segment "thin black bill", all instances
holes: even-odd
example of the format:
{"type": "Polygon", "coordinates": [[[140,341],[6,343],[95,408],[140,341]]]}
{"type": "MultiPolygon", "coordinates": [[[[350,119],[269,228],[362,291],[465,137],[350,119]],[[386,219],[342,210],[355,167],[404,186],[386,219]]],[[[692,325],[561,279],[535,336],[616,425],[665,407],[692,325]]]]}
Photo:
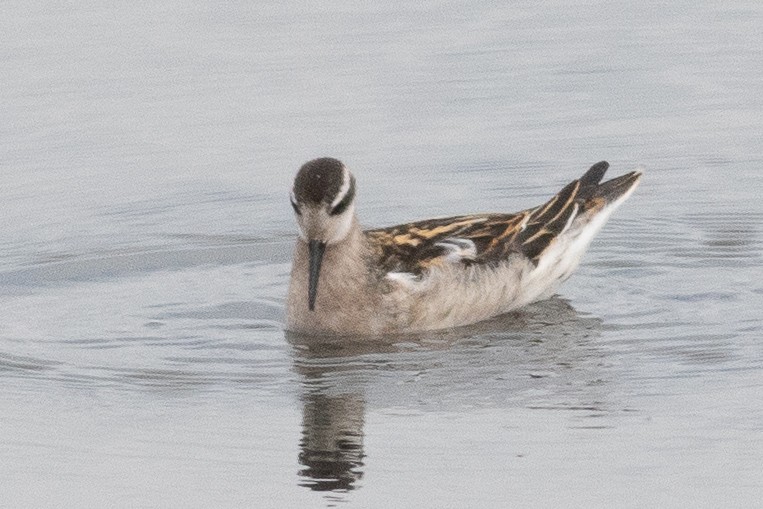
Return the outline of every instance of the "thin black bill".
{"type": "Polygon", "coordinates": [[[314,310],[317,294],[319,277],[322,260],[326,244],[316,240],[310,240],[308,244],[309,254],[309,276],[308,299],[308,304],[310,312],[314,310]]]}

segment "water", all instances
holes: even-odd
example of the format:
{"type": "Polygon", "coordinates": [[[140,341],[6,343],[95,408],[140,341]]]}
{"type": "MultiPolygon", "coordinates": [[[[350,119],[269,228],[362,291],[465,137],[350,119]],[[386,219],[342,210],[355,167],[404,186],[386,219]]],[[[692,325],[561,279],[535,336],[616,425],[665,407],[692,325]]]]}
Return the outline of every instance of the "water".
{"type": "Polygon", "coordinates": [[[0,9],[0,168],[3,177],[0,231],[0,506],[9,507],[378,507],[683,507],[756,506],[763,494],[763,374],[763,232],[763,144],[762,8],[757,1],[622,3],[564,1],[503,6],[470,2],[284,5],[278,2],[147,2],[107,5],[101,2],[4,2],[0,9]],[[287,197],[290,180],[299,164],[320,154],[341,157],[358,177],[359,215],[369,228],[433,216],[484,211],[512,211],[537,204],[599,159],[609,159],[614,175],[641,165],[647,171],[641,187],[598,237],[579,271],[552,300],[485,324],[451,331],[371,341],[317,341],[283,332],[284,301],[294,229],[287,197]]]}

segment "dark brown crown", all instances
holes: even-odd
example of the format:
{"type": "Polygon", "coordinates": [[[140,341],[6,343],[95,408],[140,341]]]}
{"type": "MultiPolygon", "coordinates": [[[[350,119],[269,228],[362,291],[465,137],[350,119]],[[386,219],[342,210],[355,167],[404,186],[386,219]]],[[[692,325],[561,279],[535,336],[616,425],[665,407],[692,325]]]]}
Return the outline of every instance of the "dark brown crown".
{"type": "Polygon", "coordinates": [[[344,178],[344,165],[337,159],[325,157],[309,161],[301,167],[295,179],[293,189],[296,200],[300,203],[332,203],[342,187],[344,178]]]}

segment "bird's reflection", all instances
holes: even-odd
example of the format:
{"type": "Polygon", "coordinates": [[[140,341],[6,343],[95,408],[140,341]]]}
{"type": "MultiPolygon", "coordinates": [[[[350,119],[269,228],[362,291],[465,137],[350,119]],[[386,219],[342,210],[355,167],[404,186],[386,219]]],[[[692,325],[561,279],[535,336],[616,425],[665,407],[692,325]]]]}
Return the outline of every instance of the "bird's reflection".
{"type": "Polygon", "coordinates": [[[369,397],[380,406],[427,405],[427,400],[441,406],[445,400],[455,406],[471,404],[474,398],[494,398],[497,404],[523,404],[506,399],[538,387],[538,379],[550,372],[573,372],[579,375],[560,375],[559,386],[582,386],[599,376],[589,371],[601,363],[592,357],[591,338],[598,336],[601,326],[599,319],[579,315],[565,300],[555,298],[513,313],[463,328],[387,337],[366,338],[315,336],[288,333],[287,337],[294,350],[294,367],[302,382],[303,422],[299,459],[301,465],[300,484],[317,491],[346,492],[358,487],[364,471],[364,423],[369,397]],[[416,393],[408,380],[426,378],[423,390],[416,393]]]}
{"type": "Polygon", "coordinates": [[[350,491],[362,476],[364,450],[363,445],[363,432],[365,404],[362,394],[341,394],[332,396],[316,391],[305,395],[303,399],[303,433],[300,445],[299,463],[305,468],[299,472],[303,483],[316,491],[350,491]]]}

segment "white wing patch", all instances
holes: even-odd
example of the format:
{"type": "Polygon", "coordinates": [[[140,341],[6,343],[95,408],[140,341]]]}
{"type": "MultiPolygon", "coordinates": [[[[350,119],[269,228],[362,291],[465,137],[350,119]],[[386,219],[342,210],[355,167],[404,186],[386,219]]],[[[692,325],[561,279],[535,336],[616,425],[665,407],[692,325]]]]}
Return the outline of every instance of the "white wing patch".
{"type": "Polygon", "coordinates": [[[468,239],[458,238],[452,237],[454,238],[448,238],[434,245],[446,249],[445,259],[450,262],[456,263],[466,259],[474,259],[477,255],[477,251],[475,243],[468,239]]]}
{"type": "MultiPolygon", "coordinates": [[[[452,237],[448,238],[436,243],[435,246],[446,250],[441,259],[449,263],[458,263],[466,259],[475,259],[477,255],[477,251],[475,243],[468,239],[452,237]]],[[[409,272],[395,271],[386,274],[386,278],[395,283],[406,287],[411,290],[415,289],[420,290],[422,286],[429,278],[409,272]]]]}
{"type": "Polygon", "coordinates": [[[420,278],[414,274],[409,272],[390,272],[385,276],[392,281],[398,283],[404,286],[410,287],[419,282],[420,282],[420,278]]]}

